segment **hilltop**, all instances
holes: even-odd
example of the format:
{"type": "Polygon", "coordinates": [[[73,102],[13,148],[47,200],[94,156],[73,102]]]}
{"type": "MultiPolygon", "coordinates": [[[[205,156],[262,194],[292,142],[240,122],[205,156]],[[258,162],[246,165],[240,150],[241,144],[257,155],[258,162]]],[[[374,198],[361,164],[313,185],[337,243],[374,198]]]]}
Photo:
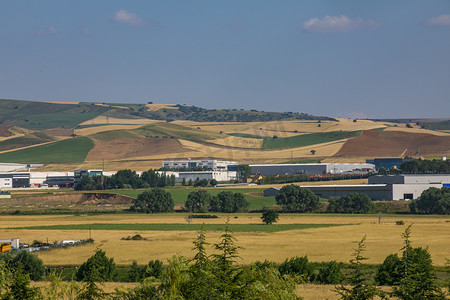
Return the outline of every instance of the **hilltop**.
{"type": "Polygon", "coordinates": [[[68,170],[86,168],[104,168],[108,170],[129,169],[142,170],[161,167],[161,159],[208,159],[235,160],[241,163],[324,162],[364,162],[366,158],[381,157],[402,157],[406,155],[416,157],[432,157],[450,155],[450,133],[445,130],[429,130],[420,123],[411,123],[365,120],[337,119],[290,112],[281,113],[250,110],[209,110],[186,105],[150,104],[66,103],[55,103],[9,100],[0,100],[0,162],[45,163],[44,170],[68,170]]]}

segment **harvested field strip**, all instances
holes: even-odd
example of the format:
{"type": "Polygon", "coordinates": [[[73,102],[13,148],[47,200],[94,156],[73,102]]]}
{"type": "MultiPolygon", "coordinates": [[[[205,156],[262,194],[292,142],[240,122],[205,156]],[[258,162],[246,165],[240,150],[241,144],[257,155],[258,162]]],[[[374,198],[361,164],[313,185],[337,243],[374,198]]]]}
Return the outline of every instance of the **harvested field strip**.
{"type": "Polygon", "coordinates": [[[268,138],[263,136],[258,135],[242,133],[230,133],[227,135],[238,137],[248,138],[259,139],[263,139],[268,138]]]}
{"type": "MultiPolygon", "coordinates": [[[[23,227],[13,228],[16,230],[20,229],[29,230],[90,230],[117,230],[152,231],[199,231],[203,227],[205,231],[224,231],[226,225],[220,224],[167,224],[163,223],[159,224],[106,224],[99,223],[90,225],[84,224],[60,225],[38,226],[23,227]]],[[[273,225],[255,224],[228,224],[229,229],[234,232],[263,232],[267,233],[294,230],[308,229],[337,226],[350,225],[356,225],[354,224],[277,224],[273,225]]]]}
{"type": "Polygon", "coordinates": [[[268,138],[264,139],[263,145],[263,149],[289,148],[300,147],[329,142],[345,139],[361,135],[362,131],[337,131],[333,132],[328,132],[308,134],[299,135],[291,137],[283,138],[268,138]]]}
{"type": "Polygon", "coordinates": [[[0,154],[0,162],[9,162],[13,161],[19,163],[38,163],[61,162],[83,162],[88,153],[94,146],[94,144],[91,139],[83,137],[64,140],[44,145],[0,154]]]}

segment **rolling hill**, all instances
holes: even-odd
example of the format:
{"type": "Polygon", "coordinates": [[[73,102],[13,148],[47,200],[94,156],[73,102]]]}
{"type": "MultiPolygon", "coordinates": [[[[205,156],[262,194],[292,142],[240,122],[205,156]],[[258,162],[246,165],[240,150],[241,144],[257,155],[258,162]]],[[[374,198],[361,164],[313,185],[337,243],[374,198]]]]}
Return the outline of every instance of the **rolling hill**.
{"type": "Polygon", "coordinates": [[[108,170],[129,169],[142,170],[161,167],[161,159],[208,159],[235,160],[241,163],[275,163],[293,161],[355,162],[375,157],[426,156],[439,156],[450,155],[450,134],[444,131],[428,130],[421,125],[383,121],[336,119],[293,113],[278,113],[236,110],[210,110],[184,105],[146,104],[71,103],[67,104],[9,100],[0,100],[0,162],[45,163],[43,170],[71,170],[77,168],[104,168],[108,170]]]}

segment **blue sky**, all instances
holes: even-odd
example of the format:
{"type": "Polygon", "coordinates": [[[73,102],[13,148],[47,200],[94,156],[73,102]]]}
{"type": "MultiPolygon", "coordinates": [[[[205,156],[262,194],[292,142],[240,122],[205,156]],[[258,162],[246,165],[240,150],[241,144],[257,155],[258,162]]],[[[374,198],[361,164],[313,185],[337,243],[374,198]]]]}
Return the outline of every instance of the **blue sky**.
{"type": "Polygon", "coordinates": [[[450,0],[418,1],[413,0],[345,1],[266,1],[262,0],[194,1],[44,1],[0,0],[0,98],[45,101],[82,101],[189,104],[209,108],[239,108],[269,111],[294,111],[336,117],[383,118],[450,117],[450,0]]]}

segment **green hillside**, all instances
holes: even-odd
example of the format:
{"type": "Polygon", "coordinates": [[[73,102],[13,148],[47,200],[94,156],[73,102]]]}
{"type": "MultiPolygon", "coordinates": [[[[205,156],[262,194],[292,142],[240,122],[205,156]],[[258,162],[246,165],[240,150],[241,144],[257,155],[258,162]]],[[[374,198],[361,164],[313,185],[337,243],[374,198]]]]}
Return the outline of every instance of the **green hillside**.
{"type": "Polygon", "coordinates": [[[29,129],[71,128],[83,122],[92,119],[112,108],[96,105],[92,103],[68,104],[63,104],[40,102],[12,100],[0,100],[0,125],[17,126],[29,129]]]}
{"type": "Polygon", "coordinates": [[[334,132],[328,132],[307,134],[284,138],[268,138],[264,139],[262,148],[265,149],[288,148],[299,147],[317,144],[329,142],[353,137],[361,135],[362,131],[336,131],[334,132]]]}
{"type": "Polygon", "coordinates": [[[24,136],[13,138],[3,141],[0,142],[0,151],[8,150],[18,148],[25,147],[42,143],[54,141],[55,139],[49,135],[43,132],[36,132],[34,133],[28,134],[24,136]]]}
{"type": "Polygon", "coordinates": [[[91,139],[84,137],[79,137],[55,142],[53,143],[10,152],[0,154],[0,162],[29,163],[47,163],[51,162],[56,163],[76,163],[83,162],[90,150],[95,146],[91,139]]]}

